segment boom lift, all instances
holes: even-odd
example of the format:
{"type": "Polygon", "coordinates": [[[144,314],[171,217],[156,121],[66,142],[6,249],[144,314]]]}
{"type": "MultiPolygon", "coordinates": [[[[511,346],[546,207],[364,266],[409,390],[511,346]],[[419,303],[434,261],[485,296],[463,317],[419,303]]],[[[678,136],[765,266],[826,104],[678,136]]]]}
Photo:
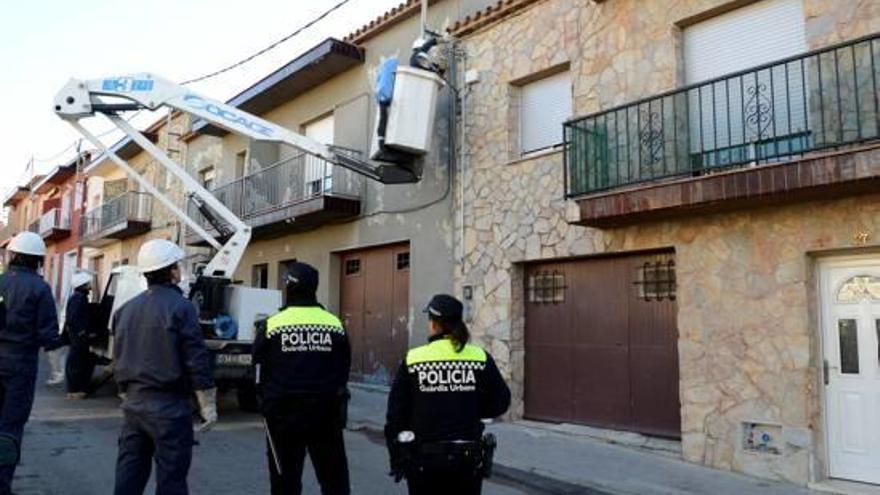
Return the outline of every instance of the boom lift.
{"type": "MultiPolygon", "coordinates": [[[[209,123],[257,141],[285,144],[313,156],[385,184],[402,184],[418,182],[420,173],[412,165],[418,156],[428,151],[433,124],[436,96],[444,81],[430,70],[416,67],[398,69],[394,91],[396,111],[398,140],[407,144],[394,150],[395,136],[383,136],[384,153],[373,153],[377,159],[394,160],[394,163],[371,164],[337,151],[333,148],[222,102],[202,96],[185,87],[148,73],[88,80],[71,79],[55,97],[54,112],[71,125],[108,158],[125,171],[143,190],[151,195],[217,251],[191,287],[189,297],[197,304],[208,346],[217,356],[219,377],[238,382],[240,403],[246,408],[253,400],[242,396],[247,373],[255,320],[273,314],[281,305],[280,291],[245,287],[233,283],[234,273],[251,238],[251,228],[166,154],[119,114],[126,111],[155,110],[164,107],[193,115],[209,123]],[[181,182],[188,197],[220,235],[218,240],[174,202],[150,183],[79,121],[101,113],[181,182]],[[220,338],[213,328],[219,317],[231,317],[239,329],[236,340],[220,338]]],[[[111,287],[144,287],[145,283],[131,280],[114,280],[105,295],[115,296],[115,300],[101,302],[102,309],[112,305],[113,311],[138,291],[122,294],[111,287]]],[[[135,270],[114,270],[114,277],[140,277],[135,270]]]]}

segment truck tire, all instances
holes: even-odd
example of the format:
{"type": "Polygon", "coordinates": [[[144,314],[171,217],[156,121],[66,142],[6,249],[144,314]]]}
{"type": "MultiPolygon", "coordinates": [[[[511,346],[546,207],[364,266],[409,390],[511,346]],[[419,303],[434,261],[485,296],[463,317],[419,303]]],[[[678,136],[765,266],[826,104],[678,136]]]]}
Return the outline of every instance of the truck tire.
{"type": "Polygon", "coordinates": [[[239,384],[237,388],[236,393],[239,408],[244,411],[249,412],[259,412],[259,406],[257,398],[256,389],[252,384],[239,384]]]}

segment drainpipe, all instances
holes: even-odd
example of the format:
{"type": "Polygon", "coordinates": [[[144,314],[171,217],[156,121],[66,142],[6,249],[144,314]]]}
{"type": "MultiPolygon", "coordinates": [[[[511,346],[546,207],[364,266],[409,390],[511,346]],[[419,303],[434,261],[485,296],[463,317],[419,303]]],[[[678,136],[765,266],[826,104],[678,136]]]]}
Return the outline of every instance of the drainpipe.
{"type": "Polygon", "coordinates": [[[420,16],[421,35],[422,39],[426,39],[427,25],[428,0],[421,0],[421,18],[420,16]]]}
{"type": "Polygon", "coordinates": [[[461,68],[458,72],[459,76],[460,100],[459,104],[460,118],[459,161],[459,225],[460,231],[459,236],[459,263],[462,271],[461,276],[464,277],[465,272],[464,268],[465,254],[465,188],[467,157],[467,96],[469,92],[469,86],[465,81],[465,75],[467,72],[467,53],[463,48],[456,54],[461,56],[461,68]]]}

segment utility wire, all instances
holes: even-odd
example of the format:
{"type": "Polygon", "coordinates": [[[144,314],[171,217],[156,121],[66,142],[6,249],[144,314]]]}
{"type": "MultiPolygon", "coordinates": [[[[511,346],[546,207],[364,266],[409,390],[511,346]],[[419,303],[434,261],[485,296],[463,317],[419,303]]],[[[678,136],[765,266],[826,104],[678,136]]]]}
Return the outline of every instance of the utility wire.
{"type": "MultiPolygon", "coordinates": [[[[181,82],[181,86],[195,83],[210,79],[244,65],[258,57],[272,50],[321,21],[350,2],[352,0],[342,0],[337,3],[319,15],[289,34],[247,57],[230,65],[210,73],[181,82]]],[[[75,146],[77,146],[77,141],[73,141],[65,148],[49,157],[43,158],[36,157],[32,159],[36,162],[48,162],[56,160],[62,156],[75,146]]],[[[118,130],[117,128],[112,128],[96,135],[99,138],[104,137],[118,130]]],[[[142,112],[140,110],[126,120],[130,122],[142,112]]]]}
{"type": "Polygon", "coordinates": [[[336,4],[296,30],[257,52],[241,60],[216,71],[191,79],[182,82],[181,85],[186,85],[206,80],[217,76],[232,70],[243,65],[273,49],[309,28],[325,18],[352,0],[342,0],[336,4]]]}

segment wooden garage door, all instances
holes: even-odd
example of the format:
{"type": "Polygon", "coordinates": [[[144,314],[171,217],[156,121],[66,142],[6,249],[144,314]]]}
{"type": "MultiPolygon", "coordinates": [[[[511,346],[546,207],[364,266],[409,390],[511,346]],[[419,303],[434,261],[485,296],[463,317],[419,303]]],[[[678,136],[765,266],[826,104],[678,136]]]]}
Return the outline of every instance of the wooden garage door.
{"type": "Polygon", "coordinates": [[[349,252],[342,255],[341,278],[341,313],[352,344],[352,378],[368,383],[389,384],[408,346],[409,284],[409,244],[394,245],[349,252]]]}
{"type": "Polygon", "coordinates": [[[525,415],[530,418],[558,422],[572,422],[670,437],[680,437],[680,419],[674,263],[673,253],[659,253],[576,261],[545,263],[528,266],[526,270],[525,415]]]}

